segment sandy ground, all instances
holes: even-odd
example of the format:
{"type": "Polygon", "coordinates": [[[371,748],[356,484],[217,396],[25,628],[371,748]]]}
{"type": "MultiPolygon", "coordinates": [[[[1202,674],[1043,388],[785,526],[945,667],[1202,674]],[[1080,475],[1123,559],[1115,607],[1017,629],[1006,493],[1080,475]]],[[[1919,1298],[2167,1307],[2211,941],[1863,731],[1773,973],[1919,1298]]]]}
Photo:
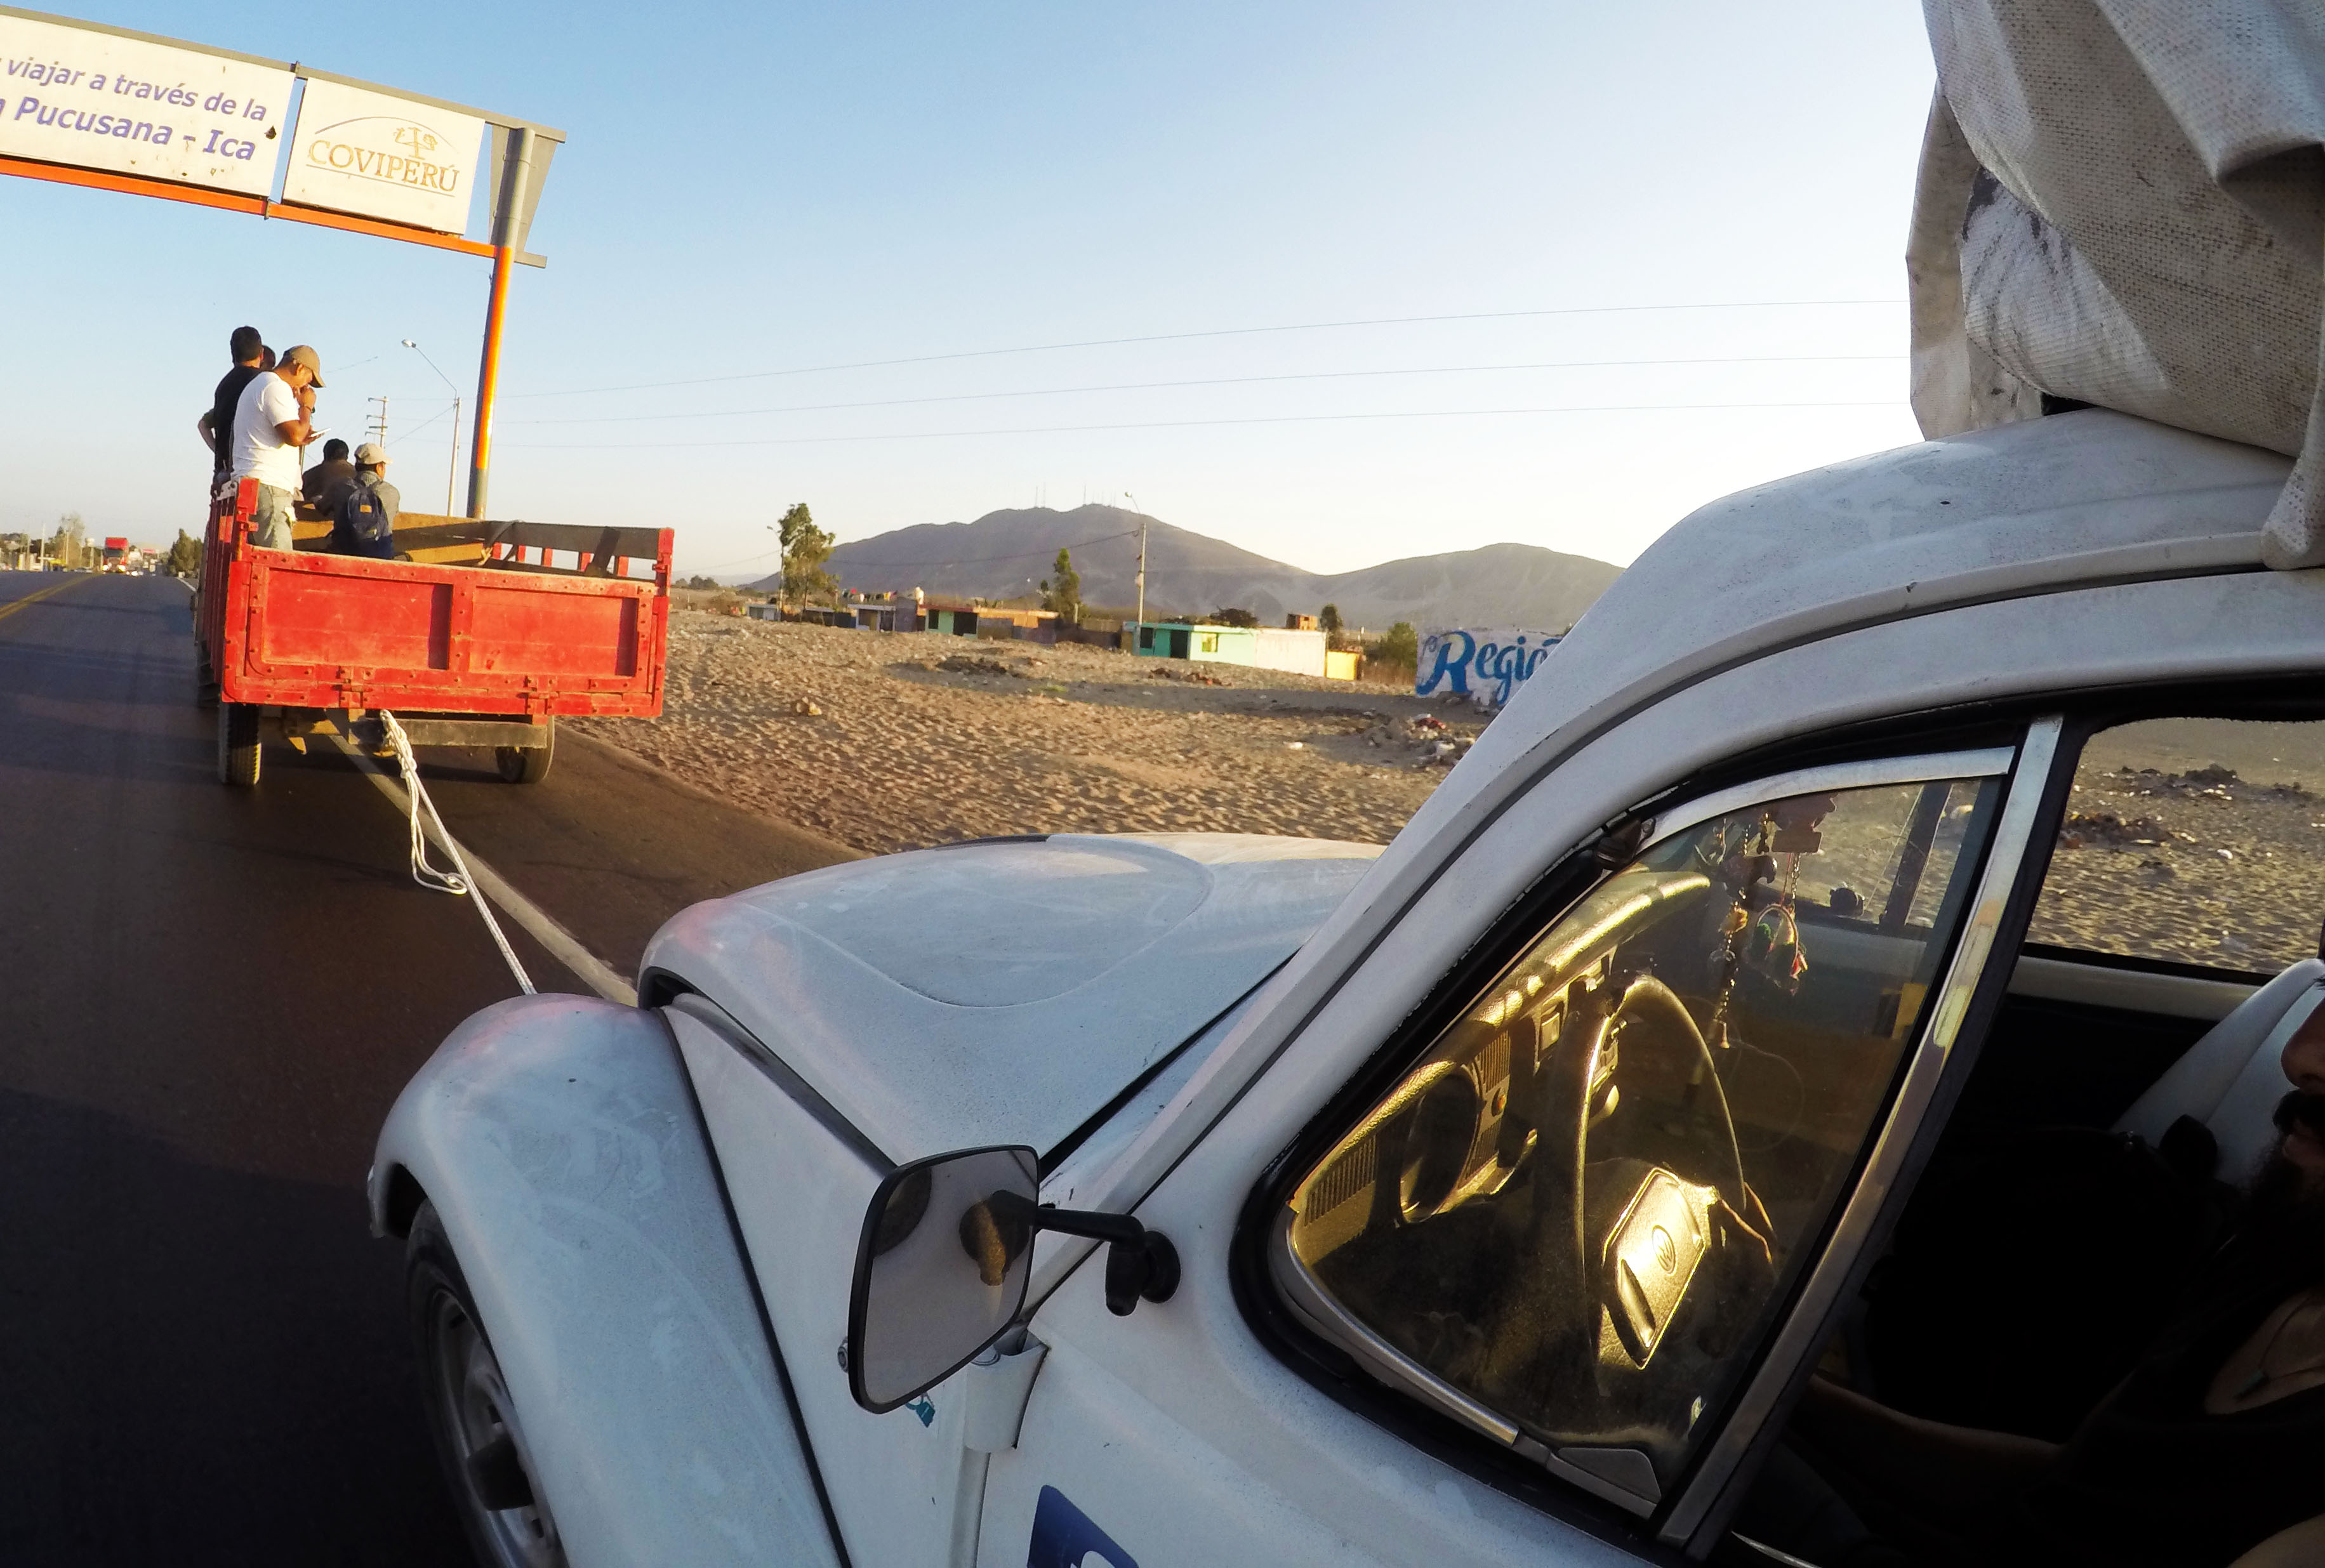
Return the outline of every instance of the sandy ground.
{"type": "Polygon", "coordinates": [[[661,720],[565,720],[571,727],[620,746],[734,802],[875,853],[975,836],[1034,832],[1237,831],[1386,842],[1404,824],[1480,727],[1483,716],[1467,706],[1421,700],[1390,687],[1146,658],[1070,644],[1055,648],[922,633],[887,635],[680,611],[672,613],[665,712],[661,720]]]}
{"type": "Polygon", "coordinates": [[[2036,941],[2242,970],[2272,971],[2318,952],[2320,918],[2325,920],[2325,724],[2175,720],[2133,724],[2101,733],[2087,748],[2030,937],[2036,941]]]}

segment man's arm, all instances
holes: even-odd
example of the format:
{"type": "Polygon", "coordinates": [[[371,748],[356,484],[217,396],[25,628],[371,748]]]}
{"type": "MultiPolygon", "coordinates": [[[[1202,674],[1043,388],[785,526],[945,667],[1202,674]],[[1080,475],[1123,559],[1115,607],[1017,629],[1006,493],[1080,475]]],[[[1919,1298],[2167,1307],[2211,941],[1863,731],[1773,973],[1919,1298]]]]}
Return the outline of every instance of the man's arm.
{"type": "Polygon", "coordinates": [[[2229,1568],[2311,1568],[2325,1558],[2325,1515],[2289,1527],[2268,1538],[2236,1559],[2229,1568]]]}
{"type": "Polygon", "coordinates": [[[1835,1463],[1844,1465],[1879,1490],[1909,1503],[1941,1511],[1985,1502],[2030,1482],[2058,1455],[2058,1445],[2033,1438],[1951,1425],[1899,1413],[1819,1377],[1811,1379],[1792,1428],[1835,1463]]]}
{"type": "Polygon", "coordinates": [[[296,392],[299,417],[291,420],[279,422],[276,426],[278,436],[287,445],[302,448],[310,443],[313,438],[311,417],[314,401],[311,389],[301,386],[296,392]]]}
{"type": "Polygon", "coordinates": [[[207,450],[210,451],[213,457],[217,456],[218,440],[212,430],[212,420],[214,410],[206,410],[198,420],[197,431],[207,450]]]}

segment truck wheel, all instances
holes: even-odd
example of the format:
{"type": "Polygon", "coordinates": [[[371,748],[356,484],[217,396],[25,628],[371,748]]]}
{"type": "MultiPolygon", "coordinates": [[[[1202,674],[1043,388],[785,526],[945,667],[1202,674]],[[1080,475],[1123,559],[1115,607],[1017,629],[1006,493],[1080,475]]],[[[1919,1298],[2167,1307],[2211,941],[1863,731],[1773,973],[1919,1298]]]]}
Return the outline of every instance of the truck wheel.
{"type": "Polygon", "coordinates": [[[258,783],[261,769],[261,746],[259,732],[259,708],[255,705],[220,701],[218,705],[218,764],[220,781],[230,786],[251,787],[258,783]]]}
{"type": "Polygon", "coordinates": [[[547,776],[552,764],[556,721],[552,717],[544,728],[543,743],[536,748],[496,747],[496,760],[500,775],[505,781],[514,784],[536,783],[547,776]]]}
{"type": "Polygon", "coordinates": [[[513,1400],[433,1203],[422,1203],[413,1219],[406,1252],[406,1303],[420,1356],[424,1406],[450,1489],[478,1560],[496,1568],[562,1568],[567,1561],[552,1517],[533,1480],[533,1465],[513,1400]]]}

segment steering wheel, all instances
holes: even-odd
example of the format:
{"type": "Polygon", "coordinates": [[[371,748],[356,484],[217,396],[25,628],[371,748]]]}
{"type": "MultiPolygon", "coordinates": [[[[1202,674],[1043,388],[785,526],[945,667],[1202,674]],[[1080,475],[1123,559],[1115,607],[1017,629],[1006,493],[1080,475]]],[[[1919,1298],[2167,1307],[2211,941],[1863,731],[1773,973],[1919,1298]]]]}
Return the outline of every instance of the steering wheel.
{"type": "Polygon", "coordinates": [[[1630,980],[1610,1006],[1602,999],[1594,1018],[1570,1020],[1569,1039],[1536,1068],[1533,1241],[1542,1268],[1572,1281],[1573,1318],[1561,1335],[1576,1356],[1595,1363],[1599,1358],[1598,1313],[1603,1308],[1635,1366],[1644,1368],[1687,1293],[1699,1264],[1718,1243],[1710,1211],[1715,1202],[1739,1218],[1757,1214],[1758,1205],[1746,1182],[1735,1126],[1709,1045],[1679,996],[1650,974],[1630,980]],[[1700,1063],[1711,1092],[1727,1169],[1707,1185],[1658,1165],[1649,1166],[1600,1240],[1602,1258],[1593,1260],[1590,1219],[1593,1194],[1585,1190],[1589,1124],[1616,1085],[1608,1057],[1618,1035],[1626,1054],[1648,1049],[1681,1054],[1690,1070],[1700,1063]]]}

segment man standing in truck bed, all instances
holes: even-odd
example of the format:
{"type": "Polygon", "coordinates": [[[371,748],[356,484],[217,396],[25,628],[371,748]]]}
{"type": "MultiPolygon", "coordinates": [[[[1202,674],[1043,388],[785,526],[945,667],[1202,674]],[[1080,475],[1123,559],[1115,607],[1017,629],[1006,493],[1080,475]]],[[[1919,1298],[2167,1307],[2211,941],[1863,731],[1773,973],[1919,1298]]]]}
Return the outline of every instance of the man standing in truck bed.
{"type": "Polygon", "coordinates": [[[198,432],[213,456],[213,488],[233,470],[232,432],[239,398],[251,381],[267,367],[262,361],[264,347],[261,335],[256,327],[244,325],[230,334],[231,368],[216,386],[212,406],[198,421],[198,432]]]}
{"type": "Polygon", "coordinates": [[[258,549],[293,549],[292,503],[301,481],[301,453],[312,438],[313,392],[322,386],[316,350],[301,344],[284,352],[276,368],[255,375],[244,390],[237,406],[232,434],[234,478],[258,480],[258,493],[252,540],[258,549]]]}

